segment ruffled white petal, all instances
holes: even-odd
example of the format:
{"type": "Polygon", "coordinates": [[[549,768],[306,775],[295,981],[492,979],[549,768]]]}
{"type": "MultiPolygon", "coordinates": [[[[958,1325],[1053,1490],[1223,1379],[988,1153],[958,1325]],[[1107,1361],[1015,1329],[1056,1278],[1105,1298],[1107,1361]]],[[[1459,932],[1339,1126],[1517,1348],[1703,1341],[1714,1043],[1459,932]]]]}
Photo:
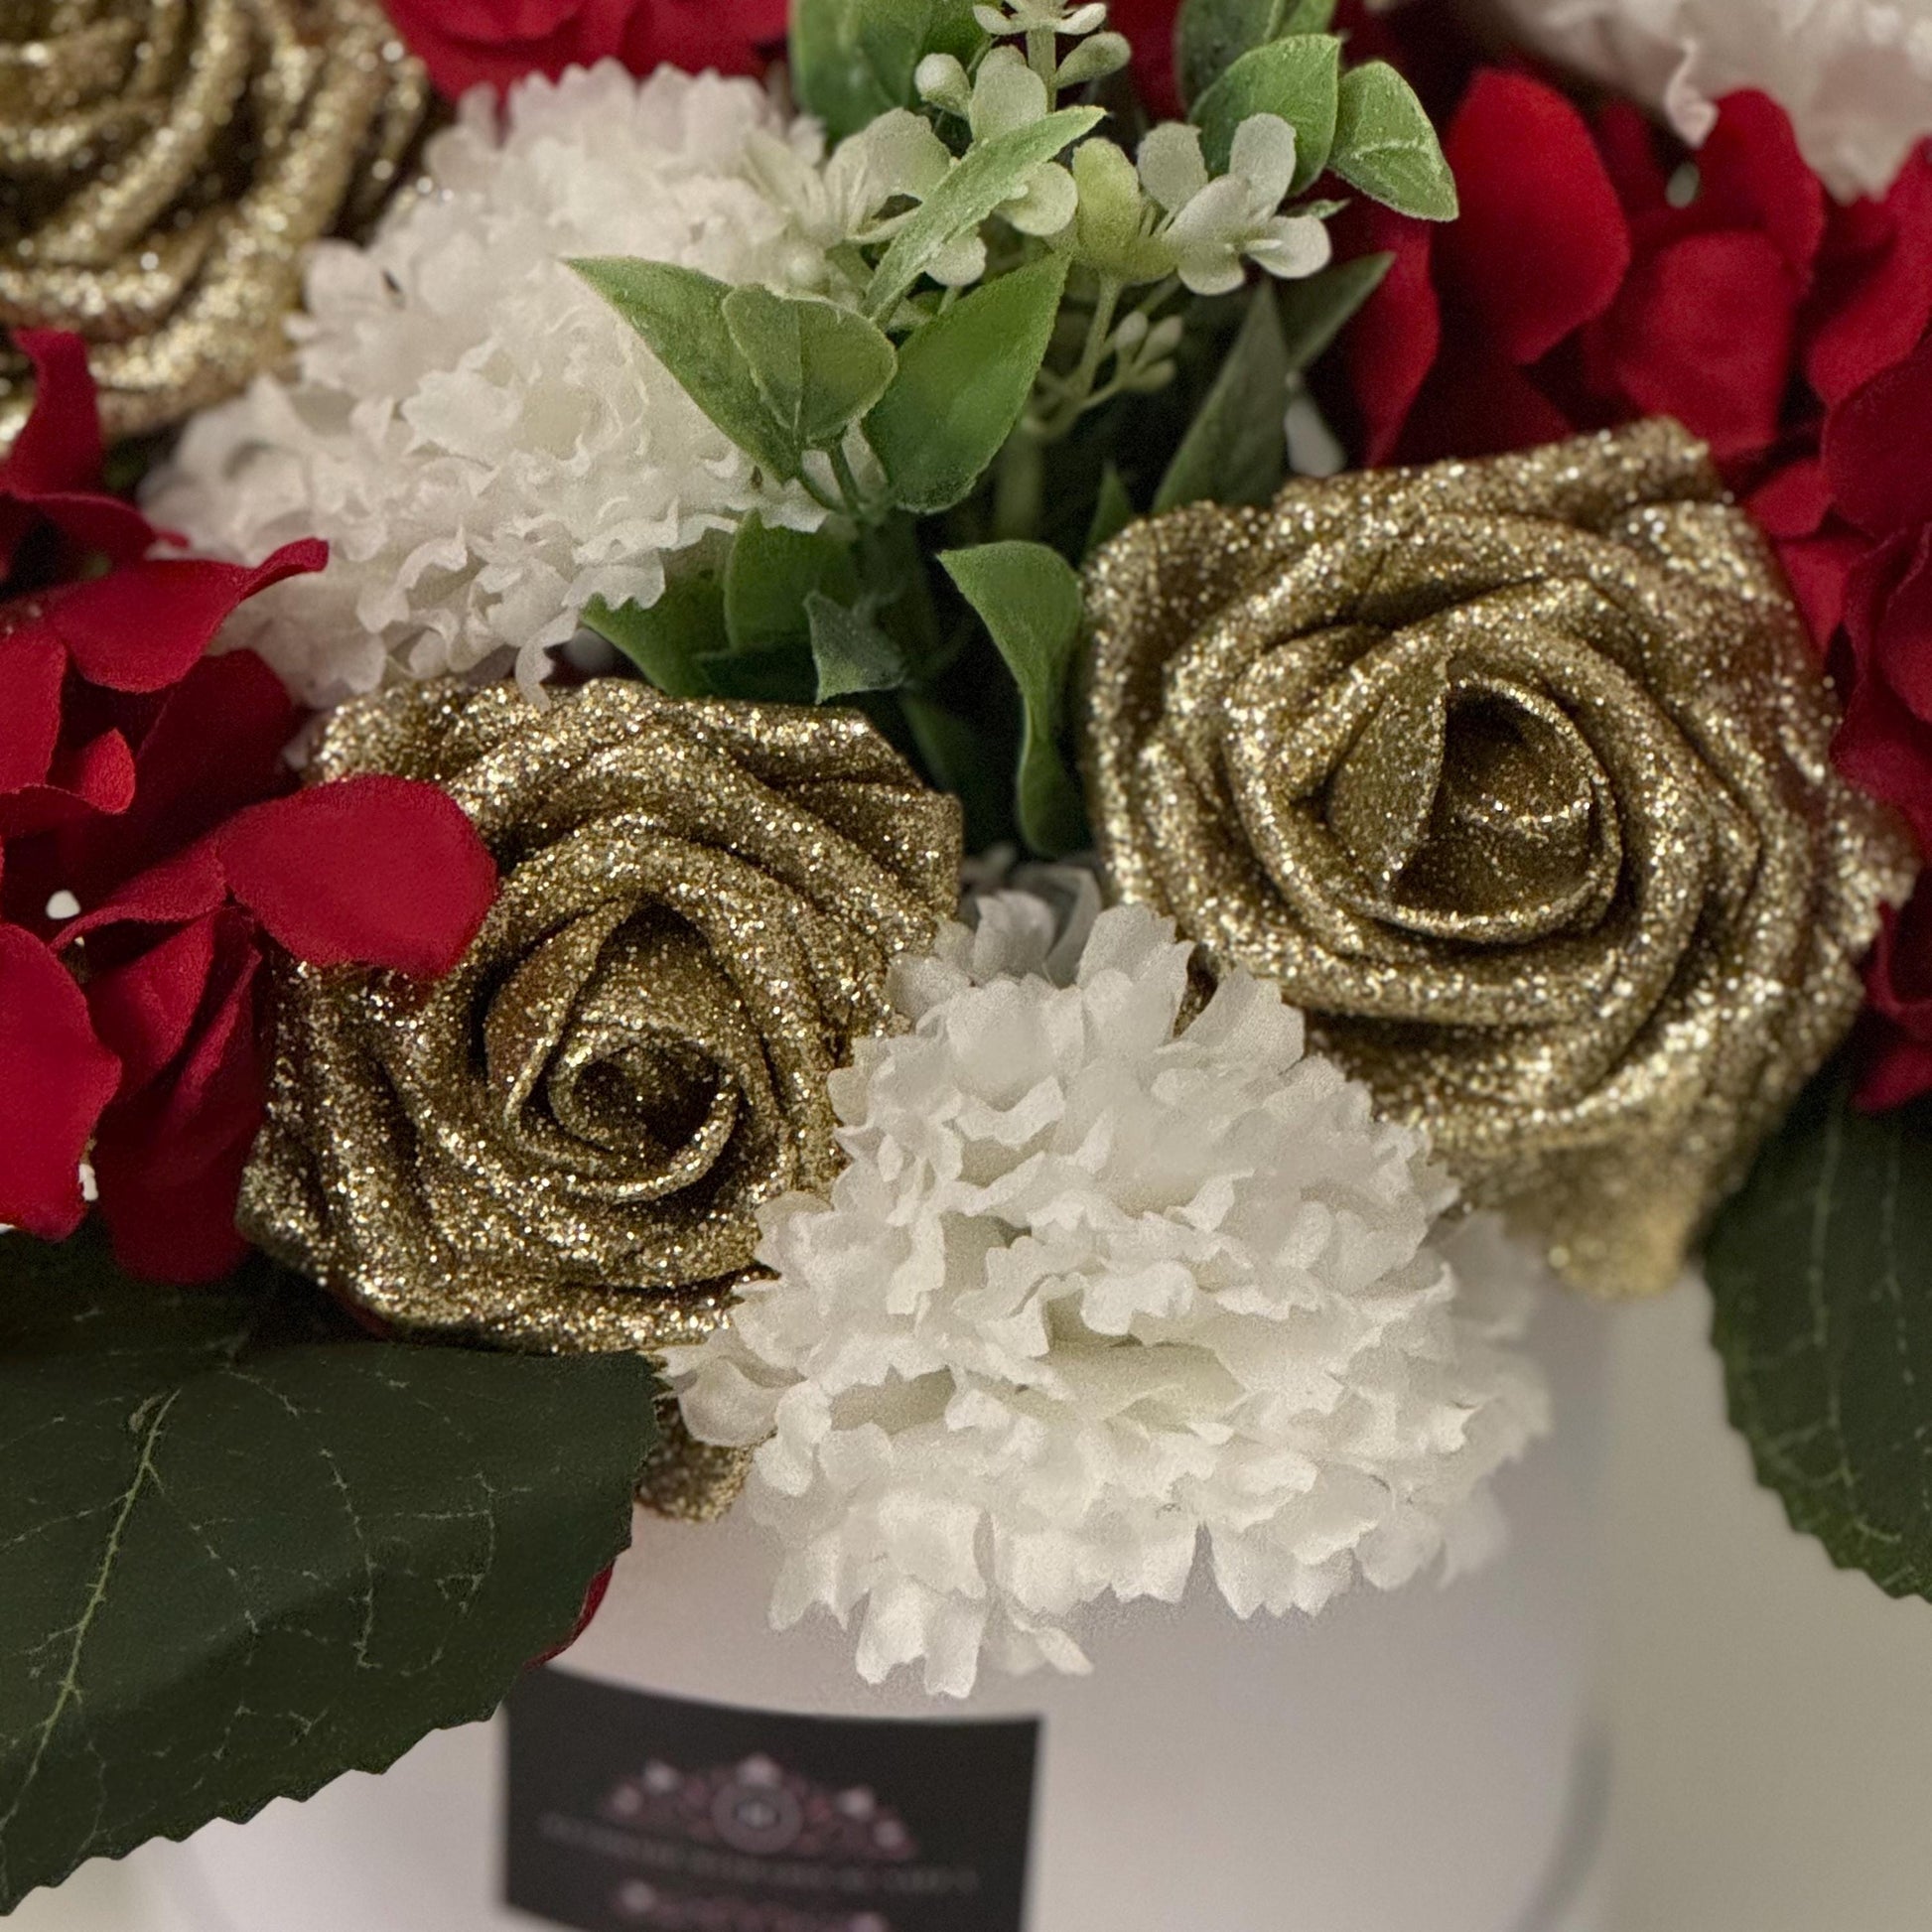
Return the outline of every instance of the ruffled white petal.
{"type": "Polygon", "coordinates": [[[1391,1588],[1438,1562],[1452,1573],[1493,1549],[1498,1521],[1487,1483],[1548,1422],[1539,1374],[1506,1340],[1523,1326],[1536,1263],[1489,1221],[1444,1222],[1452,1195],[1416,1132],[1377,1120],[1365,1091],[1305,1047],[1302,1021],[1271,986],[1234,974],[1194,1013],[1188,951],[1165,921],[1134,907],[1094,915],[1090,876],[1068,872],[1052,897],[983,895],[976,927],[949,927],[931,957],[901,962],[894,983],[906,1034],[866,1042],[832,1088],[850,1164],[827,1200],[794,1196],[766,1212],[760,1256],[773,1279],[748,1285],[730,1326],[674,1359],[686,1422],[701,1440],[759,1447],[748,1505],[783,1542],[772,1614],[785,1625],[818,1607],[858,1630],[857,1666],[871,1680],[919,1664],[930,1693],[964,1696],[980,1668],[1084,1670],[1081,1615],[1100,1598],[1176,1600],[1201,1562],[1238,1612],[1315,1610],[1356,1580],[1391,1588]]]}
{"type": "MultiPolygon", "coordinates": [[[[756,84],[661,70],[642,83],[612,64],[513,88],[500,122],[493,98],[476,94],[428,152],[431,191],[398,203],[367,249],[329,243],[314,255],[292,372],[195,420],[148,495],[152,514],[207,551],[253,561],[292,537],[321,534],[333,544],[329,570],[279,587],[246,607],[226,639],[259,647],[304,699],[326,704],[396,675],[423,677],[512,663],[526,685],[542,679],[590,601],[653,603],[679,563],[754,510],[778,524],[814,528],[823,514],[799,489],[771,487],[685,395],[632,331],[564,265],[571,255],[632,255],[687,264],[727,281],[818,288],[827,268],[804,215],[827,200],[816,133],[786,126],[756,84]]],[[[932,172],[897,123],[842,172],[843,200],[855,203],[932,172]]]]}

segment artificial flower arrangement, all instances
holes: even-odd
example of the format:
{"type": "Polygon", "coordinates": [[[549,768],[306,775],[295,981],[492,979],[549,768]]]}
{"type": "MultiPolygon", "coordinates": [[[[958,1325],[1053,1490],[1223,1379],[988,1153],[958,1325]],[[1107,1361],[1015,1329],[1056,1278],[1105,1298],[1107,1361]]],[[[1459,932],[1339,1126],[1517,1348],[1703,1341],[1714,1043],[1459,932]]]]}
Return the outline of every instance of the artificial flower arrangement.
{"type": "MultiPolygon", "coordinates": [[[[1604,3],[1595,71],[1671,110],[1676,132],[1465,39],[1435,5],[1336,24],[1327,0],[643,0],[628,7],[309,3],[106,10],[114,26],[31,6],[0,74],[8,271],[0,480],[0,1910],[82,1862],[389,1762],[429,1729],[488,1712],[526,1663],[568,1639],[644,1503],[698,1521],[736,1505],[770,1531],[772,1618],[836,1617],[864,1674],[963,1697],[983,1670],[1079,1670],[1094,1605],[1216,1587],[1243,1617],[1480,1562],[1500,1532],[1490,1479],[1549,1426],[1547,1392],[1519,1337],[1538,1294],[1651,1295],[1704,1266],[1737,1422],[1798,1525],[1892,1591],[1932,1594],[1923,1449],[1932,1239],[1932,894],[1913,890],[1932,828],[1931,504],[1918,456],[1932,402],[1932,92],[1829,87],[1836,46],[1762,71],[1679,9],[1604,3]]],[[[1575,59],[1584,15],[1515,0],[1525,34],[1575,59]]]]}

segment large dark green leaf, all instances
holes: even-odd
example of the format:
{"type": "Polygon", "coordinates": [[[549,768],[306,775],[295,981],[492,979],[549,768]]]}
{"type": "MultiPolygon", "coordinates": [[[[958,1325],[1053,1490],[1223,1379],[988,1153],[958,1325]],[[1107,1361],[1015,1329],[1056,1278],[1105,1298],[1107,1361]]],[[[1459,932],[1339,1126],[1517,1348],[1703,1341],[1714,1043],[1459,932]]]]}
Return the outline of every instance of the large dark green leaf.
{"type": "Polygon", "coordinates": [[[1830,1075],[1812,1087],[1758,1162],[1747,1185],[1720,1214],[1706,1266],[1717,1307],[1715,1338],[1725,1361],[1731,1417],[1750,1445],[1760,1479],[1780,1494],[1795,1526],[1820,1538],[1837,1564],[1863,1571],[1890,1594],[1932,1596],[1932,1102],[1874,1117],[1855,1109],[1846,1082],[1830,1075]]]}
{"type": "Polygon", "coordinates": [[[11,1234],[0,1240],[0,1912],[93,1856],[119,1856],[153,1836],[181,1837],[215,1817],[246,1818],[276,1795],[307,1796],[347,1768],[382,1769],[431,1729],[486,1716],[527,1662],[569,1635],[591,1582],[628,1541],[631,1489],[654,1436],[652,1374],[634,1357],[558,1359],[375,1342],[319,1309],[308,1288],[257,1265],[224,1287],[177,1293],[127,1282],[90,1236],[52,1249],[11,1234]]]}

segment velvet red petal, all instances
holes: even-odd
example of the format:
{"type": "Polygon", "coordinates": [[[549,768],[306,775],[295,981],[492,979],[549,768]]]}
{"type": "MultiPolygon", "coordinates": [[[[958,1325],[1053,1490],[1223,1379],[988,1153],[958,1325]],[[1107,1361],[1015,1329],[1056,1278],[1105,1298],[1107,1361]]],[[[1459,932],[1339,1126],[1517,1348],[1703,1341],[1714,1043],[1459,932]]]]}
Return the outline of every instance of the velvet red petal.
{"type": "Polygon", "coordinates": [[[367,774],[317,786],[247,809],[214,835],[231,891],[276,941],[300,959],[321,966],[356,963],[427,977],[447,972],[462,957],[495,897],[496,872],[488,851],[457,803],[435,786],[385,775],[367,774]]]}
{"type": "Polygon", "coordinates": [[[205,840],[157,864],[118,888],[104,902],[85,908],[56,934],[54,944],[60,949],[88,934],[116,924],[177,925],[206,916],[224,904],[227,895],[227,878],[213,842],[205,840]]]}
{"type": "Polygon", "coordinates": [[[1834,496],[1842,513],[1867,534],[1882,537],[1932,522],[1932,462],[1927,461],[1926,427],[1932,424],[1932,337],[1928,337],[1900,363],[1879,373],[1830,412],[1823,437],[1823,459],[1834,496]]]}
{"type": "Polygon", "coordinates": [[[85,1211],[78,1169],[103,1110],[115,1092],[119,1064],[94,1034],[83,995],[71,975],[46,945],[18,927],[0,925],[0,1219],[47,1239],[62,1239],[75,1231],[85,1211]]]}
{"type": "Polygon", "coordinates": [[[1753,229],[1763,234],[1779,254],[1799,291],[1807,286],[1826,231],[1827,202],[1821,183],[1802,158],[1786,112],[1760,91],[1744,90],[1727,95],[1720,102],[1718,120],[1698,153],[1699,193],[1689,211],[1703,226],[1753,229]]]}
{"type": "Polygon", "coordinates": [[[89,681],[118,691],[151,692],[176,684],[203,655],[226,620],[241,603],[278,581],[324,568],[328,547],[315,539],[287,545],[254,569],[201,559],[151,559],[49,596],[47,614],[68,645],[75,668],[89,681]]]}
{"type": "Polygon", "coordinates": [[[0,683],[6,698],[0,705],[0,795],[43,783],[49,775],[60,736],[63,692],[67,668],[66,653],[58,639],[37,625],[0,637],[0,683]]]}
{"type": "Polygon", "coordinates": [[[1762,452],[1776,437],[1790,372],[1796,290],[1779,251],[1761,233],[1736,229],[1687,235],[1636,264],[1605,326],[1610,361],[1618,386],[1640,412],[1675,416],[1725,460],[1762,452]]]}
{"type": "Polygon", "coordinates": [[[96,1035],[122,1062],[124,1089],[131,1092],[150,1084],[185,1047],[207,988],[222,919],[238,920],[245,928],[245,917],[231,911],[210,913],[184,925],[129,962],[91,978],[85,992],[96,1035]]]}
{"type": "Polygon", "coordinates": [[[1405,425],[1439,353],[1442,336],[1441,310],[1432,275],[1432,229],[1427,225],[1372,207],[1360,213],[1352,210],[1337,223],[1350,257],[1386,251],[1395,256],[1383,279],[1349,327],[1344,345],[1350,380],[1363,425],[1363,464],[1372,467],[1387,463],[1399,447],[1405,425]]]}
{"type": "Polygon", "coordinates": [[[261,960],[255,943],[239,921],[223,933],[202,1013],[180,1061],[165,1079],[111,1107],[102,1122],[94,1159],[101,1207],[123,1267],[147,1278],[184,1282],[215,1279],[232,1269],[245,1250],[233,1224],[240,1179],[263,1113],[263,1080],[254,994],[261,960]]]}
{"type": "MultiPolygon", "coordinates": [[[[1885,201],[1890,236],[1864,260],[1854,263],[1846,272],[1844,289],[1813,336],[1806,358],[1806,373],[1816,391],[1828,405],[1842,402],[1878,373],[1904,359],[1932,324],[1932,160],[1921,146],[1908,159],[1885,201]]],[[[1873,209],[1861,204],[1837,216],[1840,229],[1863,230],[1873,209]]]]}
{"type": "Polygon", "coordinates": [[[1923,883],[1904,911],[1885,908],[1881,933],[1867,970],[1867,986],[1872,1010],[1882,1022],[1877,1051],[1862,1083],[1859,1098],[1862,1106],[1875,1110],[1899,1105],[1932,1090],[1932,888],[1923,883]]]}
{"type": "Polygon", "coordinates": [[[1449,130],[1444,146],[1456,181],[1462,212],[1439,237],[1440,256],[1465,303],[1508,359],[1528,365],[1609,307],[1628,269],[1631,250],[1627,219],[1585,120],[1563,94],[1524,74],[1488,69],[1478,74],[1449,130]]]}
{"type": "Polygon", "coordinates": [[[0,575],[5,575],[20,537],[43,515],[72,540],[123,561],[141,555],[153,540],[153,530],[135,508],[101,491],[102,444],[94,389],[83,341],[70,333],[22,329],[13,338],[36,370],[35,404],[0,469],[0,575]]]}
{"type": "Polygon", "coordinates": [[[121,734],[111,730],[69,751],[59,751],[46,782],[0,796],[0,836],[19,838],[53,829],[94,822],[126,812],[135,795],[136,779],[134,759],[121,734]]]}

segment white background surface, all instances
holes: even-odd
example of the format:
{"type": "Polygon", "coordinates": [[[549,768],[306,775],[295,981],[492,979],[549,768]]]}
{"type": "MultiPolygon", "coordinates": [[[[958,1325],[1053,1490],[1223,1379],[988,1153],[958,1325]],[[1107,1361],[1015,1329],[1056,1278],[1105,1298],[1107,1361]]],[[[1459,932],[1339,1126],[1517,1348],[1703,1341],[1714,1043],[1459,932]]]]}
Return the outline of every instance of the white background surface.
{"type": "MultiPolygon", "coordinates": [[[[1604,1521],[1607,1557],[1602,1700],[1616,1757],[1612,1826],[1613,1932],[1924,1932],[1932,1923],[1932,1605],[1890,1602],[1863,1579],[1835,1572],[1817,1547],[1791,1534],[1775,1500],[1754,1488],[1745,1451],[1723,1424],[1721,1377],[1707,1343],[1708,1301],[1688,1290],[1651,1306],[1605,1315],[1615,1323],[1614,1438],[1604,1521]]],[[[13,1932],[126,1932],[131,1921],[117,1867],[96,1864],[61,1892],[33,1901],[7,1923],[13,1932]]]]}

